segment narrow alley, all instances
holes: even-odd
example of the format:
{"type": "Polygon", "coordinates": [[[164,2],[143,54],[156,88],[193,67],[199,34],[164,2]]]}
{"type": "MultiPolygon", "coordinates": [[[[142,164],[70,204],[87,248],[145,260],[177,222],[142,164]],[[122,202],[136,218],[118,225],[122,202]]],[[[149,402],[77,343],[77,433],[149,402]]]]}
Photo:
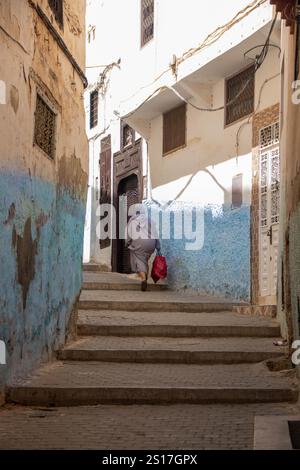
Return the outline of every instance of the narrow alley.
{"type": "Polygon", "coordinates": [[[254,317],[233,313],[234,304],[225,300],[207,299],[168,292],[166,284],[158,285],[150,284],[147,296],[139,291],[139,283],[119,274],[97,272],[97,265],[88,265],[79,304],[77,331],[77,339],[58,352],[57,360],[34,372],[31,377],[17,382],[9,387],[6,405],[1,412],[0,431],[2,437],[0,447],[8,449],[54,448],[111,449],[183,448],[196,449],[252,449],[255,442],[255,417],[296,413],[298,393],[294,371],[271,372],[272,363],[285,358],[285,347],[277,348],[272,341],[280,336],[279,324],[271,318],[254,317]]]}
{"type": "Polygon", "coordinates": [[[139,451],[155,451],[164,459],[164,451],[174,449],[181,459],[187,449],[196,451],[300,450],[300,135],[300,0],[216,0],[212,3],[195,0],[0,0],[0,463],[7,450],[78,450],[99,451],[99,457],[127,455],[137,456],[139,451]]]}

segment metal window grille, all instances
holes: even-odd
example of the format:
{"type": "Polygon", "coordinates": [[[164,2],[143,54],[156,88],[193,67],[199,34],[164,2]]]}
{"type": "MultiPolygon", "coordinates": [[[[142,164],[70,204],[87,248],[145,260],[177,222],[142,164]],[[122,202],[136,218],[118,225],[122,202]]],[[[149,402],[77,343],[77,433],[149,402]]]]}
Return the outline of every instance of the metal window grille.
{"type": "Polygon", "coordinates": [[[261,129],[259,137],[260,157],[260,222],[262,228],[266,227],[271,224],[279,223],[280,199],[280,164],[279,141],[279,132],[280,134],[279,121],[273,124],[261,129]]]}
{"type": "Polygon", "coordinates": [[[141,0],[141,45],[142,47],[152,39],[154,35],[154,0],[141,0]]]}
{"type": "Polygon", "coordinates": [[[261,150],[279,143],[279,122],[276,122],[276,123],[265,127],[260,130],[259,140],[259,144],[261,150]]]}
{"type": "Polygon", "coordinates": [[[225,108],[226,120],[226,126],[250,114],[254,111],[254,94],[255,72],[254,66],[252,66],[230,78],[226,80],[226,104],[225,108]]]}
{"type": "Polygon", "coordinates": [[[35,120],[34,141],[50,158],[54,159],[55,147],[55,131],[56,115],[50,108],[38,93],[37,98],[35,116],[35,120]]]}
{"type": "Polygon", "coordinates": [[[54,15],[57,22],[62,26],[63,26],[63,0],[48,0],[49,5],[54,15]]]}
{"type": "Polygon", "coordinates": [[[93,91],[90,95],[90,127],[91,129],[98,125],[98,91],[93,91]]]}

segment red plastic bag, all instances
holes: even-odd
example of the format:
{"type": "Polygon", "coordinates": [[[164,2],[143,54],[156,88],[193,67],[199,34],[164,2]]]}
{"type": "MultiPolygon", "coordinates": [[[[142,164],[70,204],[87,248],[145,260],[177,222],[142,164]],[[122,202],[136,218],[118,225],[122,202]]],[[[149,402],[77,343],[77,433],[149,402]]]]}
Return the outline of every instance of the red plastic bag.
{"type": "Polygon", "coordinates": [[[163,279],[167,277],[167,267],[166,258],[163,256],[156,256],[153,263],[151,274],[152,279],[156,284],[158,280],[163,279]]]}

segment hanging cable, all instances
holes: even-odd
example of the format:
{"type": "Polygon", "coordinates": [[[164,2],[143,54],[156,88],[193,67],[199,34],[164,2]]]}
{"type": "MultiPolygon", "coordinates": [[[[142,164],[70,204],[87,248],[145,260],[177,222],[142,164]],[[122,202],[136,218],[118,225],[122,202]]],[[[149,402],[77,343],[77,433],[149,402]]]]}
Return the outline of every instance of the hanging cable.
{"type": "MultiPolygon", "coordinates": [[[[225,109],[225,105],[215,108],[207,108],[198,106],[193,103],[185,98],[172,86],[164,85],[157,89],[150,95],[133,111],[122,117],[125,119],[136,113],[141,107],[155,96],[161,92],[167,90],[171,91],[179,98],[187,104],[197,110],[204,112],[215,112],[220,111],[225,109]]],[[[269,50],[270,44],[270,38],[272,34],[277,18],[277,12],[273,20],[265,43],[263,46],[262,50],[258,56],[256,56],[254,66],[254,76],[256,73],[262,65],[266,58],[269,50]]],[[[226,106],[230,106],[241,96],[253,79],[251,76],[244,84],[240,90],[231,101],[226,102],[226,106]]]]}

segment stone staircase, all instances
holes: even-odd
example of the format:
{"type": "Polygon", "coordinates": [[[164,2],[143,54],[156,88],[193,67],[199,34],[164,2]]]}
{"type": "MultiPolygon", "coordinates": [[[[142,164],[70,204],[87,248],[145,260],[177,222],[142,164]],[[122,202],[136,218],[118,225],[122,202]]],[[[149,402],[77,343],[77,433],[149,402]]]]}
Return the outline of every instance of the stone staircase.
{"type": "Polygon", "coordinates": [[[78,324],[78,339],[58,352],[57,361],[44,366],[24,381],[13,384],[7,391],[8,401],[31,406],[65,406],[111,404],[232,403],[293,402],[297,400],[298,394],[294,381],[290,374],[270,372],[263,362],[267,359],[281,357],[285,352],[284,348],[273,346],[273,341],[280,333],[277,323],[271,318],[250,317],[232,312],[234,305],[226,300],[175,293],[168,290],[166,285],[150,285],[148,292],[140,292],[140,283],[118,274],[100,272],[89,265],[84,274],[84,283],[79,305],[78,324]]]}

